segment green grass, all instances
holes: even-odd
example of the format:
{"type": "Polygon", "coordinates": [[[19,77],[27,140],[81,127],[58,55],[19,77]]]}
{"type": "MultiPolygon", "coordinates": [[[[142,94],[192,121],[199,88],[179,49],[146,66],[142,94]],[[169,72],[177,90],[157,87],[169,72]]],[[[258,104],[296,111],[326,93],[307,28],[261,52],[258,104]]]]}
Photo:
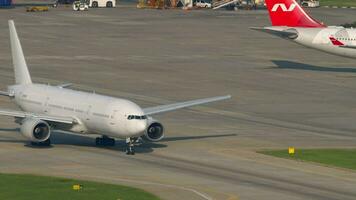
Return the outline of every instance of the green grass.
{"type": "Polygon", "coordinates": [[[294,155],[288,155],[288,149],[285,150],[272,150],[260,151],[259,153],[278,157],[291,159],[298,160],[307,161],[324,164],[325,165],[333,166],[350,169],[356,170],[356,149],[297,149],[294,155]]]}
{"type": "Polygon", "coordinates": [[[320,0],[321,7],[322,6],[349,6],[353,7],[352,6],[356,7],[356,0],[320,0]]]}
{"type": "Polygon", "coordinates": [[[84,181],[60,178],[48,177],[29,175],[5,174],[0,174],[0,200],[34,200],[32,199],[40,200],[120,200],[159,200],[159,198],[151,194],[139,189],[124,186],[84,181]],[[79,184],[83,186],[80,191],[75,191],[71,188],[75,184],[79,184]]]}

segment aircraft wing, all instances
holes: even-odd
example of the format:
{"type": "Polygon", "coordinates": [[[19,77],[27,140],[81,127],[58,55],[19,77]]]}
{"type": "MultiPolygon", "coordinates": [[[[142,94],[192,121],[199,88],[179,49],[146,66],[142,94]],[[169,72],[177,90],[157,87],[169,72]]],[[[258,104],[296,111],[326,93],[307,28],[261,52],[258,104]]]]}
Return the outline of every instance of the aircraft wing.
{"type": "Polygon", "coordinates": [[[226,96],[221,96],[208,98],[195,100],[188,101],[177,103],[152,107],[146,108],[143,109],[146,115],[150,115],[155,114],[167,112],[188,107],[204,104],[227,99],[231,98],[230,94],[226,96]]]}
{"type": "Polygon", "coordinates": [[[279,37],[291,39],[294,39],[298,37],[298,33],[295,29],[291,28],[283,27],[250,27],[250,29],[259,31],[267,33],[278,36],[279,37]]]}
{"type": "Polygon", "coordinates": [[[31,117],[43,120],[45,121],[54,122],[68,124],[73,124],[75,123],[75,119],[71,117],[59,117],[47,115],[38,114],[21,111],[12,110],[4,109],[0,109],[0,115],[16,117],[17,118],[22,118],[31,117]]]}
{"type": "Polygon", "coordinates": [[[5,96],[10,96],[10,94],[9,93],[4,91],[0,91],[0,95],[5,96]]]}

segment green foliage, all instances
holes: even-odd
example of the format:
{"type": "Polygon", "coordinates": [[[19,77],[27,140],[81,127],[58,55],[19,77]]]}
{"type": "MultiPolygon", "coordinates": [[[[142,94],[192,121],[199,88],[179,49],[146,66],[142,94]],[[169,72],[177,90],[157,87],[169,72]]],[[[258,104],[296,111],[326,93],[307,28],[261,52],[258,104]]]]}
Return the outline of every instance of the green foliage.
{"type": "Polygon", "coordinates": [[[356,26],[356,22],[352,22],[354,23],[347,23],[339,25],[342,26],[346,28],[351,28],[351,27],[355,28],[356,26]]]}
{"type": "Polygon", "coordinates": [[[48,177],[29,175],[7,174],[0,174],[0,199],[23,200],[30,200],[34,199],[39,200],[96,200],[139,200],[159,200],[159,198],[151,194],[139,189],[124,186],[98,183],[94,182],[48,177]],[[78,184],[82,185],[82,189],[78,191],[74,191],[72,188],[74,184],[78,184]]]}
{"type": "Polygon", "coordinates": [[[306,161],[314,162],[332,166],[356,170],[356,149],[297,149],[294,155],[288,155],[288,149],[284,150],[270,150],[258,152],[268,155],[284,158],[306,161]]]}
{"type": "Polygon", "coordinates": [[[354,0],[320,0],[321,7],[322,6],[348,6],[352,7],[352,6],[356,7],[356,1],[354,0]]]}

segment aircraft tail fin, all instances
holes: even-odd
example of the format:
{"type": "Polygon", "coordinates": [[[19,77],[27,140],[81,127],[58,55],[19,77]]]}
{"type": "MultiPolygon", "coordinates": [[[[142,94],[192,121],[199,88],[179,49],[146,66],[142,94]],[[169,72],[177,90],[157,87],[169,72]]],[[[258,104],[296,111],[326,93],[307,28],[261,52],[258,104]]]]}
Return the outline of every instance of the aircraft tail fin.
{"type": "Polygon", "coordinates": [[[324,27],[326,26],[322,23],[317,21],[307,14],[304,10],[296,1],[297,0],[265,0],[271,21],[273,26],[277,26],[300,27],[307,27],[311,28],[324,27]]]}
{"type": "Polygon", "coordinates": [[[13,20],[9,20],[8,23],[9,24],[10,38],[12,57],[16,84],[30,84],[32,83],[31,79],[26,62],[20,42],[17,33],[14,22],[13,20]]]}

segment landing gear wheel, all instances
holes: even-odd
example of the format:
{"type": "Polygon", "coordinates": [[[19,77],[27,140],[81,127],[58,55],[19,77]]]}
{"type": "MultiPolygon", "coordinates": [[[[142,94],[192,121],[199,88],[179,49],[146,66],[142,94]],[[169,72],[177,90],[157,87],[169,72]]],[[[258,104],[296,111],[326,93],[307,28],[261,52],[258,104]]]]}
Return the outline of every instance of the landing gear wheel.
{"type": "Polygon", "coordinates": [[[51,145],[51,143],[50,139],[48,139],[42,142],[31,142],[31,145],[34,146],[43,147],[47,147],[51,145]]]}
{"type": "Polygon", "coordinates": [[[129,155],[135,155],[134,144],[135,146],[135,144],[138,140],[138,138],[127,138],[126,141],[127,146],[126,150],[126,154],[129,155]]]}
{"type": "Polygon", "coordinates": [[[107,137],[108,136],[104,136],[102,137],[97,137],[95,140],[95,144],[98,146],[115,146],[115,139],[107,137]]]}
{"type": "Polygon", "coordinates": [[[111,2],[107,2],[106,5],[106,7],[111,8],[113,7],[113,3],[111,2]]]}
{"type": "Polygon", "coordinates": [[[128,146],[127,149],[126,154],[129,155],[135,155],[135,151],[133,147],[134,146],[128,146]]]}

